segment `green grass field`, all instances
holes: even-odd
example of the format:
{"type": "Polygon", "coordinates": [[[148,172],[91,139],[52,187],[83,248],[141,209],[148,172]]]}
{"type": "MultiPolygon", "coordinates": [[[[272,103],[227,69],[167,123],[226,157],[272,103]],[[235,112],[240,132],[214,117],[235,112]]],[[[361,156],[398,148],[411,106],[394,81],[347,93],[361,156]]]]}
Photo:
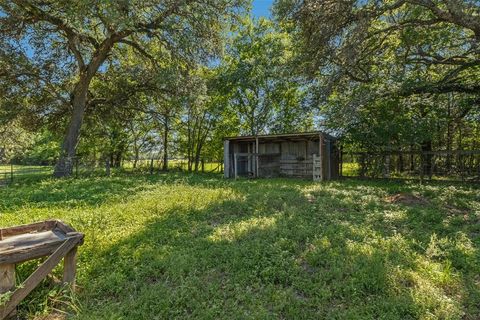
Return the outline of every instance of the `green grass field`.
{"type": "MultiPolygon", "coordinates": [[[[49,178],[53,173],[54,168],[53,165],[48,166],[30,165],[4,165],[0,164],[0,186],[11,183],[14,180],[20,180],[25,183],[31,180],[36,180],[44,178],[49,178]]],[[[133,168],[133,161],[125,161],[120,168],[112,167],[110,171],[111,175],[130,173],[149,173],[151,164],[149,160],[138,160],[136,168],[133,168]]],[[[101,176],[106,174],[106,170],[104,166],[91,164],[86,166],[82,164],[74,168],[73,173],[74,176],[86,177],[91,176],[101,176]]],[[[188,171],[188,165],[186,161],[174,160],[170,160],[168,167],[170,171],[188,171]]],[[[216,162],[205,162],[203,166],[204,173],[221,172],[220,163],[216,162]]],[[[161,169],[161,163],[158,161],[154,161],[153,173],[158,173],[161,169]]],[[[198,171],[202,172],[202,167],[200,164],[198,171]]]]}
{"type": "Polygon", "coordinates": [[[29,180],[33,179],[36,180],[50,176],[53,172],[53,166],[46,166],[24,165],[0,165],[0,184],[5,183],[11,183],[12,176],[14,180],[29,180]]]}
{"type": "Polygon", "coordinates": [[[342,164],[342,175],[346,177],[351,176],[359,176],[360,171],[360,167],[359,163],[351,162],[346,162],[342,164]]]}
{"type": "MultiPolygon", "coordinates": [[[[286,179],[225,181],[217,174],[192,175],[172,173],[151,176],[131,175],[63,180],[50,179],[16,183],[0,190],[0,226],[7,226],[54,218],[62,219],[86,235],[85,243],[79,251],[78,290],[76,294],[54,287],[52,277],[22,303],[19,314],[31,318],[64,309],[74,319],[400,319],[480,319],[480,187],[464,184],[397,182],[348,180],[320,183],[286,179]]],[[[20,281],[35,265],[31,263],[18,267],[20,281]]]]}
{"type": "MultiPolygon", "coordinates": [[[[151,161],[142,159],[137,162],[137,166],[134,170],[132,160],[128,161],[124,161],[122,165],[122,169],[126,171],[148,171],[151,165],[151,161]]],[[[168,162],[168,166],[169,170],[179,170],[188,171],[188,164],[187,160],[170,159],[168,162]]],[[[205,172],[220,172],[220,162],[204,162],[203,168],[205,172]]],[[[159,159],[153,162],[154,170],[157,171],[163,166],[159,159]]],[[[202,167],[200,163],[198,170],[201,171],[202,167]]]]}

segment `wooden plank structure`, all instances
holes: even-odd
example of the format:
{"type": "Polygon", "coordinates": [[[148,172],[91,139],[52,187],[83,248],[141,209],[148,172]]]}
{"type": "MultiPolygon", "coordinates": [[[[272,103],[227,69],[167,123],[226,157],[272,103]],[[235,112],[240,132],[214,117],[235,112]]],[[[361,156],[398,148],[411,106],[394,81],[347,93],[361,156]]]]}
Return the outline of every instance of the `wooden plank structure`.
{"type": "Polygon", "coordinates": [[[272,177],[281,176],[306,178],[320,181],[333,179],[339,177],[340,155],[337,144],[337,139],[332,136],[322,132],[307,132],[303,133],[266,135],[230,137],[224,139],[224,174],[225,178],[250,177],[272,177]]]}
{"type": "Polygon", "coordinates": [[[64,262],[63,282],[71,284],[74,287],[75,276],[76,272],[76,258],[77,246],[82,244],[84,235],[76,231],[61,221],[55,220],[50,220],[42,222],[0,229],[0,294],[10,293],[9,299],[2,305],[0,305],[0,319],[5,319],[14,315],[16,311],[16,307],[55,267],[63,258],[64,262]],[[15,288],[15,264],[43,257],[48,257],[21,285],[15,288]]]}

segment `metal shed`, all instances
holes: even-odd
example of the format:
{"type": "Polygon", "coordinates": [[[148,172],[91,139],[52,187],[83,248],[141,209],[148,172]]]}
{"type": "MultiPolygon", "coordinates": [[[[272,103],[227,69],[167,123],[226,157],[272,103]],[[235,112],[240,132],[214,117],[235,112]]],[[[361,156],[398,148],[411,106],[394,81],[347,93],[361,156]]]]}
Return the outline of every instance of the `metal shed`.
{"type": "Polygon", "coordinates": [[[323,132],[306,132],[302,133],[228,137],[224,141],[224,178],[236,178],[241,176],[252,177],[276,177],[280,176],[305,178],[316,180],[329,180],[339,177],[339,152],[336,138],[323,132]]]}

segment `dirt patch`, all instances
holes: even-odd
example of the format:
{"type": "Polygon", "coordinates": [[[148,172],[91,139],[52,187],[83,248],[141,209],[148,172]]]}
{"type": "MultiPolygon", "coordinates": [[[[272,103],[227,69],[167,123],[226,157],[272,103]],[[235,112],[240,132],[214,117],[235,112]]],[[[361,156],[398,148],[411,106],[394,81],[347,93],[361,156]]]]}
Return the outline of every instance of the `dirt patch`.
{"type": "Polygon", "coordinates": [[[312,195],[310,194],[306,194],[308,195],[305,195],[306,200],[310,203],[312,203],[316,202],[316,198],[312,195]]]}
{"type": "Polygon", "coordinates": [[[460,217],[466,222],[473,223],[471,224],[476,224],[480,222],[480,219],[475,217],[475,215],[471,213],[473,212],[467,208],[463,208],[455,206],[450,204],[446,204],[444,207],[446,210],[449,217],[459,218],[460,217]]]}
{"type": "Polygon", "coordinates": [[[54,312],[48,315],[36,317],[33,319],[38,320],[63,320],[67,319],[67,315],[62,313],[56,312],[54,312]]]}
{"type": "Polygon", "coordinates": [[[470,212],[470,210],[466,208],[460,208],[456,206],[448,204],[446,204],[445,207],[447,210],[449,214],[458,216],[459,215],[465,216],[465,215],[469,216],[468,215],[470,212]]]}
{"type": "Polygon", "coordinates": [[[395,204],[412,205],[424,205],[428,204],[428,202],[425,198],[408,193],[400,193],[393,195],[389,196],[386,198],[386,202],[395,204]]]}
{"type": "Polygon", "coordinates": [[[316,269],[308,264],[306,261],[302,261],[301,264],[302,269],[309,274],[313,274],[316,273],[316,269]]]}

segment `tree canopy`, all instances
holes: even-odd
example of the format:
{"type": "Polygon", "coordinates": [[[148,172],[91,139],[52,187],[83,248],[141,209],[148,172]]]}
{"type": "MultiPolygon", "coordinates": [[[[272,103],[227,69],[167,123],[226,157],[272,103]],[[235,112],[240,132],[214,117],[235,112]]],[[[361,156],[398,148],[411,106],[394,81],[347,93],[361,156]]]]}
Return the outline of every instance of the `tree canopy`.
{"type": "Polygon", "coordinates": [[[178,1],[100,1],[90,0],[64,1],[2,0],[0,4],[0,26],[3,31],[0,41],[0,134],[18,137],[3,143],[1,157],[21,161],[45,156],[46,162],[56,161],[56,176],[70,175],[75,159],[87,159],[97,164],[106,160],[115,167],[127,159],[133,159],[135,164],[144,157],[159,159],[164,169],[168,169],[168,159],[174,157],[186,158],[188,170],[198,170],[202,157],[222,159],[222,139],[226,136],[246,134],[286,133],[319,129],[340,137],[345,150],[370,152],[452,150],[477,150],[480,146],[480,87],[480,4],[476,1],[442,0],[335,1],[311,0],[277,0],[273,8],[273,19],[252,18],[248,12],[249,3],[243,0],[227,1],[192,0],[178,1]],[[47,149],[39,146],[49,141],[47,149]]]}
{"type": "MultiPolygon", "coordinates": [[[[68,103],[72,109],[66,135],[63,141],[61,155],[56,167],[56,175],[60,176],[72,174],[72,158],[75,157],[85,113],[89,100],[88,93],[92,80],[117,47],[130,46],[141,55],[151,60],[155,65],[157,56],[151,52],[152,48],[162,49],[190,64],[212,56],[220,50],[221,36],[226,24],[234,17],[234,11],[242,6],[242,1],[163,1],[116,1],[40,1],[16,0],[0,2],[0,8],[4,14],[0,19],[0,25],[3,31],[5,46],[12,42],[21,48],[25,42],[33,53],[32,59],[18,49],[14,50],[26,60],[31,61],[43,71],[53,69],[52,76],[58,81],[66,80],[59,76],[67,74],[71,83],[66,87],[70,97],[68,103]]],[[[56,80],[47,80],[48,86],[56,80]]]]}
{"type": "Polygon", "coordinates": [[[418,150],[446,149],[478,148],[478,134],[480,62],[479,36],[480,4],[476,1],[439,0],[355,1],[277,0],[275,8],[278,19],[289,25],[298,49],[298,72],[315,84],[315,104],[320,108],[328,126],[333,130],[342,134],[345,142],[349,142],[356,150],[418,150]],[[472,137],[471,144],[462,143],[462,136],[466,132],[472,137]]]}

